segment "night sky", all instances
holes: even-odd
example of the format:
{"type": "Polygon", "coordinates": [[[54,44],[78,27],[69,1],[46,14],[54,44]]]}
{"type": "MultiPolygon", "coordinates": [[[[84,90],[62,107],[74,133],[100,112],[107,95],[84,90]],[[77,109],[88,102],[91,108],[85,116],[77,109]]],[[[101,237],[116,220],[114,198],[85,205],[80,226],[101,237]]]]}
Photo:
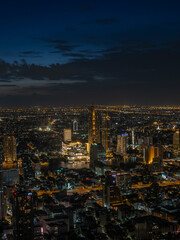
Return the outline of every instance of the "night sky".
{"type": "Polygon", "coordinates": [[[146,1],[96,0],[65,0],[4,0],[0,0],[0,106],[47,105],[62,105],[73,104],[77,105],[90,104],[134,104],[143,105],[180,104],[180,1],[176,0],[166,1],[146,1]]]}

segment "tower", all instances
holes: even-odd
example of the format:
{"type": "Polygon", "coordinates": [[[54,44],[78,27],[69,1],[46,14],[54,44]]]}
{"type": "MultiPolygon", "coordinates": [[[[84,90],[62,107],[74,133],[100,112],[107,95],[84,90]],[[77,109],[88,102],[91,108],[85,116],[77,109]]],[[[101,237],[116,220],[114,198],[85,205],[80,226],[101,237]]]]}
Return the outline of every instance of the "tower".
{"type": "Polygon", "coordinates": [[[90,147],[92,143],[100,143],[100,115],[96,110],[95,112],[95,107],[93,106],[91,106],[89,110],[88,128],[88,142],[90,147]]]}
{"type": "Polygon", "coordinates": [[[3,171],[1,167],[0,168],[0,224],[3,219],[5,215],[5,206],[4,195],[3,180],[3,171]]]}
{"type": "Polygon", "coordinates": [[[116,152],[119,154],[124,154],[125,156],[127,149],[127,139],[128,135],[126,133],[124,134],[118,135],[117,138],[117,145],[116,152]]]}
{"type": "Polygon", "coordinates": [[[109,173],[106,175],[105,182],[103,185],[103,203],[104,207],[110,208],[111,206],[119,204],[121,201],[121,199],[120,190],[116,184],[116,179],[114,175],[110,173],[109,173]]]}
{"type": "Polygon", "coordinates": [[[103,146],[106,153],[106,155],[109,151],[109,146],[110,138],[109,140],[110,134],[110,128],[109,123],[110,119],[108,115],[108,112],[107,114],[103,114],[102,119],[102,146],[103,146]]]}
{"type": "Polygon", "coordinates": [[[179,154],[180,144],[180,137],[179,130],[176,130],[174,134],[173,135],[173,142],[174,154],[177,156],[179,154]]]}
{"type": "Polygon", "coordinates": [[[176,130],[174,134],[173,135],[173,146],[176,146],[174,147],[179,146],[180,142],[180,137],[179,130],[176,130]]]}
{"type": "Polygon", "coordinates": [[[144,136],[143,139],[144,144],[148,146],[152,146],[153,144],[153,138],[150,136],[144,136]]]}
{"type": "Polygon", "coordinates": [[[4,155],[3,168],[12,168],[17,166],[17,159],[16,144],[16,140],[14,136],[5,136],[4,141],[4,155]]]}
{"type": "Polygon", "coordinates": [[[106,158],[106,153],[102,145],[103,144],[99,144],[93,143],[91,144],[90,153],[90,165],[91,169],[94,169],[98,162],[104,162],[104,161],[106,158]]]}
{"type": "Polygon", "coordinates": [[[2,165],[1,158],[0,161],[0,224],[3,218],[3,214],[4,210],[3,211],[4,207],[4,195],[3,182],[3,178],[2,165]]]}
{"type": "Polygon", "coordinates": [[[98,158],[98,145],[96,143],[92,143],[90,149],[90,165],[91,169],[94,169],[96,162],[97,164],[98,158]]]}
{"type": "Polygon", "coordinates": [[[29,191],[18,189],[20,190],[14,191],[13,190],[12,203],[13,214],[13,218],[14,232],[13,230],[14,238],[16,240],[33,240],[34,238],[34,193],[33,191],[29,191]]]}
{"type": "Polygon", "coordinates": [[[135,147],[135,142],[134,129],[132,129],[132,149],[136,148],[135,147]]]}
{"type": "Polygon", "coordinates": [[[77,120],[74,120],[73,123],[73,132],[77,132],[78,130],[78,124],[77,120]]]}
{"type": "Polygon", "coordinates": [[[145,164],[152,164],[155,158],[156,159],[158,158],[162,155],[161,150],[159,147],[150,146],[150,147],[145,146],[143,149],[143,155],[145,164]]]}
{"type": "Polygon", "coordinates": [[[72,140],[72,136],[71,129],[64,129],[64,142],[71,141],[72,140]]]}

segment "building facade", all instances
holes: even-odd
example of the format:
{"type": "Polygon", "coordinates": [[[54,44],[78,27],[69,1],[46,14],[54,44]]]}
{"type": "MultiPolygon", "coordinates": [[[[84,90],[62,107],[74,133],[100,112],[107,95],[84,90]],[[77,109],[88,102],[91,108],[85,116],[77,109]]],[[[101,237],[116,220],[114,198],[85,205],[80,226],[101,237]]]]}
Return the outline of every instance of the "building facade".
{"type": "Polygon", "coordinates": [[[17,155],[16,144],[16,140],[14,136],[5,136],[4,141],[4,155],[3,168],[12,168],[17,166],[17,155]]]}
{"type": "Polygon", "coordinates": [[[119,154],[126,155],[127,148],[127,144],[128,136],[125,132],[125,134],[119,135],[117,137],[117,145],[116,152],[119,154]]]}
{"type": "Polygon", "coordinates": [[[100,143],[100,114],[96,111],[94,106],[91,106],[89,110],[88,128],[88,141],[90,147],[92,143],[100,143]]]}

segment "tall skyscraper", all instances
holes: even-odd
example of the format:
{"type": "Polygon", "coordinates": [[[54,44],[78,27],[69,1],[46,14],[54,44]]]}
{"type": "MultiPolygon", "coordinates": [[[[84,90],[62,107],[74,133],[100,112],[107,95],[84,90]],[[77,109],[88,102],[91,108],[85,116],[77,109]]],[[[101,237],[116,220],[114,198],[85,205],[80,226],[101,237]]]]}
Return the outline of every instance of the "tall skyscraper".
{"type": "Polygon", "coordinates": [[[162,155],[161,150],[159,147],[149,146],[151,147],[145,146],[143,149],[143,156],[145,164],[152,164],[155,158],[156,159],[158,158],[162,155]]]}
{"type": "Polygon", "coordinates": [[[115,175],[114,177],[113,174],[108,173],[105,179],[105,183],[103,185],[103,203],[104,207],[110,208],[111,206],[120,204],[121,200],[121,196],[119,187],[116,184],[116,180],[115,175]]]}
{"type": "Polygon", "coordinates": [[[104,162],[104,161],[106,158],[106,153],[102,145],[103,144],[99,144],[93,143],[91,144],[90,153],[90,165],[91,169],[95,169],[94,168],[97,164],[99,162],[104,162]]]}
{"type": "Polygon", "coordinates": [[[91,106],[89,110],[88,128],[88,142],[90,147],[92,143],[100,143],[100,115],[96,110],[95,112],[95,107],[93,106],[91,106]]]}
{"type": "Polygon", "coordinates": [[[0,224],[3,218],[3,200],[4,196],[3,189],[3,178],[2,165],[2,161],[0,158],[0,224]]]}
{"type": "Polygon", "coordinates": [[[98,158],[98,145],[96,143],[92,143],[90,149],[90,165],[91,169],[94,169],[96,162],[97,164],[98,158]]]}
{"type": "Polygon", "coordinates": [[[153,144],[153,138],[150,136],[144,136],[143,139],[143,143],[148,146],[152,146],[153,144]]]}
{"type": "Polygon", "coordinates": [[[73,123],[73,132],[77,132],[78,130],[78,124],[77,120],[74,120],[73,123]]]}
{"type": "Polygon", "coordinates": [[[72,136],[71,129],[64,129],[64,140],[65,142],[70,141],[72,140],[72,136]]]}
{"type": "Polygon", "coordinates": [[[13,232],[15,240],[33,240],[34,238],[34,193],[31,191],[18,190],[13,192],[12,201],[13,214],[13,218],[14,232],[13,232]]]}
{"type": "Polygon", "coordinates": [[[179,129],[175,131],[173,135],[173,147],[175,156],[178,156],[180,151],[180,136],[179,129]]]}
{"type": "Polygon", "coordinates": [[[5,215],[5,206],[4,195],[3,180],[3,172],[1,164],[0,165],[0,225],[1,223],[1,222],[3,219],[5,215]]]}
{"type": "Polygon", "coordinates": [[[136,148],[135,147],[135,142],[134,129],[132,129],[132,149],[136,148]]]}
{"type": "Polygon", "coordinates": [[[180,143],[180,135],[179,130],[176,130],[174,134],[173,135],[173,146],[175,147],[179,147],[180,143]]]}
{"type": "Polygon", "coordinates": [[[110,119],[108,115],[108,112],[107,114],[103,114],[102,117],[102,146],[103,146],[106,153],[106,155],[109,151],[110,137],[110,127],[109,123],[110,119]]]}
{"type": "Polygon", "coordinates": [[[16,140],[14,136],[6,136],[4,139],[4,155],[3,168],[12,168],[17,166],[17,157],[16,144],[16,140]]]}
{"type": "Polygon", "coordinates": [[[127,150],[127,140],[128,136],[125,132],[125,134],[118,135],[117,138],[117,146],[116,151],[118,154],[122,154],[125,155],[127,150]]]}

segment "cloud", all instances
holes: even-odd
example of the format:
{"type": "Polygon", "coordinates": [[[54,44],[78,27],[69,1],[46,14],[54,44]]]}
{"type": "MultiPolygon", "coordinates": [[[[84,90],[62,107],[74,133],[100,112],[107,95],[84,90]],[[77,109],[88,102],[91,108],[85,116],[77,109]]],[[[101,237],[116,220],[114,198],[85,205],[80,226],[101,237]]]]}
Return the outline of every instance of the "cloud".
{"type": "Polygon", "coordinates": [[[42,38],[44,39],[40,39],[41,41],[49,43],[60,44],[65,44],[69,42],[65,40],[55,39],[46,39],[42,38]]]}
{"type": "Polygon", "coordinates": [[[43,54],[41,52],[37,51],[22,51],[21,53],[20,51],[19,57],[23,59],[24,58],[40,58],[43,57],[39,54],[43,54]]]}
{"type": "Polygon", "coordinates": [[[20,52],[20,54],[29,55],[36,55],[41,54],[41,52],[35,51],[22,51],[24,52],[20,52]]]}
{"type": "Polygon", "coordinates": [[[47,47],[51,47],[57,50],[56,51],[52,51],[49,53],[54,53],[69,52],[76,48],[80,47],[82,45],[73,44],[69,44],[69,42],[65,40],[53,39],[41,39],[42,41],[52,44],[54,44],[47,47]]]}
{"type": "Polygon", "coordinates": [[[10,80],[6,79],[0,79],[0,83],[3,82],[3,83],[6,82],[6,83],[11,82],[10,80]]]}
{"type": "MultiPolygon", "coordinates": [[[[36,94],[32,102],[43,103],[58,103],[69,104],[73,102],[77,104],[84,103],[107,103],[111,104],[120,103],[128,104],[132,103],[141,104],[152,104],[156,103],[161,104],[167,104],[178,103],[180,100],[179,95],[180,81],[179,83],[180,73],[179,64],[180,52],[176,50],[179,45],[179,41],[157,44],[145,43],[141,41],[124,41],[113,47],[101,50],[101,56],[91,59],[85,58],[81,58],[81,54],[69,52],[63,53],[75,58],[64,64],[52,64],[48,66],[43,66],[35,64],[29,64],[25,61],[13,63],[8,63],[2,60],[0,62],[0,79],[10,81],[10,84],[18,85],[20,87],[13,91],[9,91],[9,95],[23,96],[28,95],[27,99],[36,94]],[[48,100],[44,100],[46,95],[48,100]]],[[[8,89],[5,90],[8,94],[8,89]]]]}
{"type": "Polygon", "coordinates": [[[19,55],[20,58],[41,58],[43,56],[37,55],[19,55]]]}
{"type": "Polygon", "coordinates": [[[51,51],[48,53],[52,54],[63,53],[60,51],[51,51]]]}
{"type": "Polygon", "coordinates": [[[16,87],[18,85],[10,85],[0,84],[0,87],[16,87]]]}
{"type": "Polygon", "coordinates": [[[121,51],[121,47],[119,46],[115,46],[113,47],[100,50],[97,51],[97,52],[106,54],[107,53],[117,52],[121,51]]]}
{"type": "Polygon", "coordinates": [[[107,25],[114,24],[118,22],[118,20],[114,18],[106,18],[102,19],[97,19],[90,21],[85,21],[81,23],[83,24],[94,24],[107,25]]]}
{"type": "Polygon", "coordinates": [[[80,47],[80,45],[70,45],[58,44],[54,46],[54,48],[59,50],[63,52],[63,51],[68,52],[69,52],[76,48],[80,47]]]}
{"type": "Polygon", "coordinates": [[[77,58],[75,57],[82,58],[86,58],[87,55],[80,53],[63,53],[63,57],[64,56],[75,58],[73,57],[77,58]]]}

